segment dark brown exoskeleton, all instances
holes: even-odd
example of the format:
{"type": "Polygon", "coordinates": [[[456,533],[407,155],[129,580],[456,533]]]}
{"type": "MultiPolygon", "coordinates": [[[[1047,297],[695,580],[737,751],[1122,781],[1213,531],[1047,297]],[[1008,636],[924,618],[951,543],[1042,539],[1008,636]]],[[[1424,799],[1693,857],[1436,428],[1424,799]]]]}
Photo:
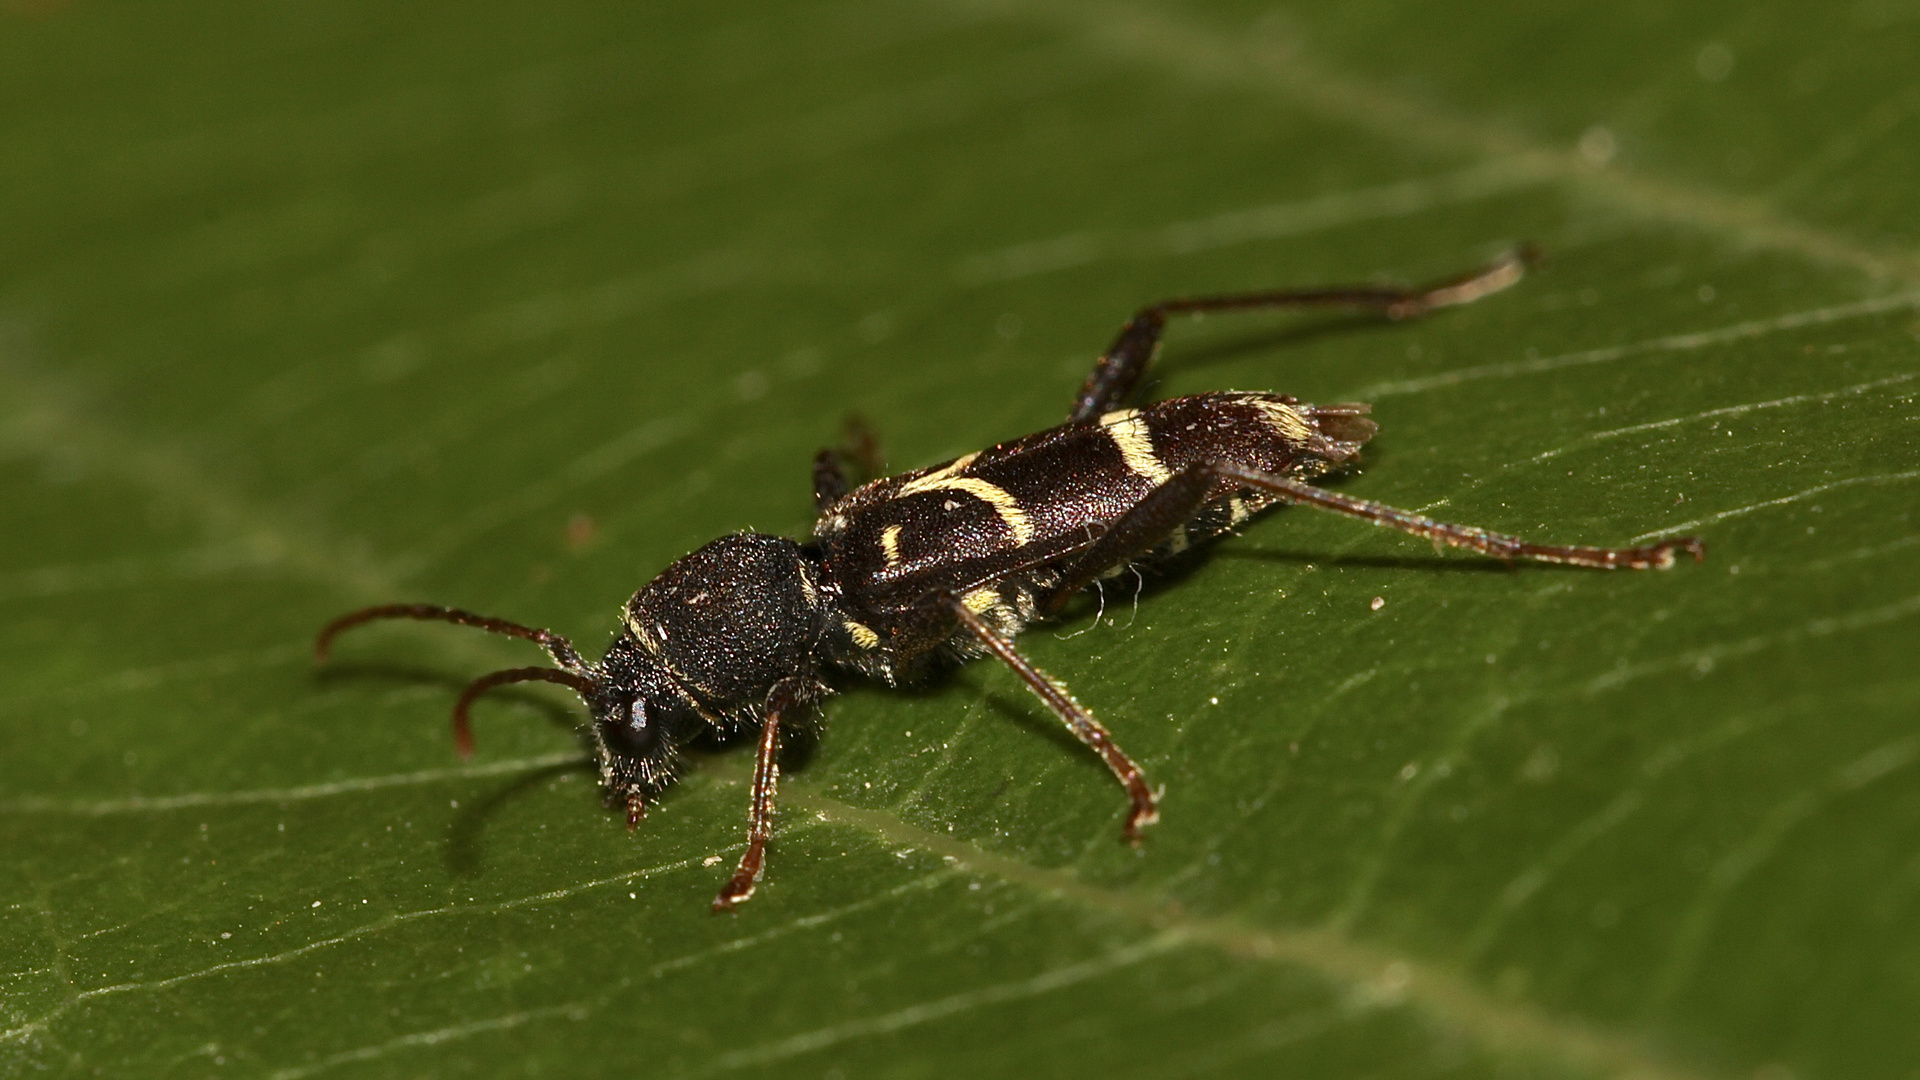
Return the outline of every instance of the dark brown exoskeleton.
{"type": "Polygon", "coordinates": [[[1265,292],[1169,301],[1145,308],[1129,321],[1085,382],[1065,424],[926,469],[848,487],[839,451],[822,451],[813,467],[818,519],[810,542],[745,532],[723,537],[674,563],[626,602],[622,630],[598,663],[588,662],[559,634],[429,604],[376,606],[349,614],[323,628],[315,647],[321,659],[340,631],[376,619],[444,620],[534,641],[559,665],[498,671],[473,681],[454,706],[456,745],[470,753],[469,705],[488,688],[538,679],[572,687],[589,707],[592,747],[608,802],[624,804],[631,827],[677,775],[681,747],[704,731],[759,733],[746,850],[712,906],[725,911],[753,895],[771,832],[780,734],[832,693],[830,675],[847,670],[896,685],[935,659],[993,654],[1008,666],[1111,770],[1131,798],[1123,834],[1131,842],[1158,817],[1157,793],[1093,715],[1015,650],[1012,640],[1027,622],[1046,617],[1099,578],[1221,534],[1277,502],[1307,504],[1506,560],[1525,559],[1601,568],[1667,568],[1678,550],[1702,558],[1702,542],[1684,537],[1630,549],[1543,545],[1448,523],[1314,487],[1307,482],[1353,461],[1376,428],[1365,404],[1315,405],[1268,393],[1211,393],[1123,407],[1155,353],[1169,314],[1314,306],[1371,309],[1396,320],[1476,299],[1519,280],[1525,257],[1514,253],[1472,274],[1422,289],[1348,288],[1265,292]]]}

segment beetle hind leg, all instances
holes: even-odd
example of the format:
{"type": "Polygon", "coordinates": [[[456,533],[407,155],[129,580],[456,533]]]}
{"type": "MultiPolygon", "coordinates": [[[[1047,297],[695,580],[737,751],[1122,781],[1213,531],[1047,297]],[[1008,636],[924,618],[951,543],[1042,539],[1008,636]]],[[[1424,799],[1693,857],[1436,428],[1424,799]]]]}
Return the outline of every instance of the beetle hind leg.
{"type": "Polygon", "coordinates": [[[1436,547],[1457,546],[1509,562],[1520,559],[1602,569],[1665,569],[1672,565],[1678,552],[1689,554],[1696,562],[1704,559],[1704,543],[1693,537],[1674,538],[1639,547],[1606,548],[1581,545],[1539,544],[1472,526],[1443,522],[1382,504],[1323,489],[1294,478],[1269,474],[1231,462],[1213,461],[1192,464],[1148,493],[1111,524],[1107,531],[1063,569],[1059,583],[1039,605],[1042,615],[1056,615],[1076,593],[1104,574],[1150,552],[1170,539],[1184,541],[1191,522],[1224,480],[1270,499],[1309,505],[1432,540],[1436,547]]]}
{"type": "Polygon", "coordinates": [[[1376,311],[1393,321],[1413,317],[1440,308],[1472,302],[1519,282],[1527,267],[1542,261],[1537,250],[1523,245],[1481,268],[1421,287],[1399,289],[1368,286],[1267,290],[1254,292],[1173,299],[1145,306],[1129,319],[1083,383],[1067,422],[1089,420],[1120,406],[1126,400],[1157,353],[1169,315],[1219,312],[1313,308],[1346,308],[1376,311]]]}
{"type": "Polygon", "coordinates": [[[1039,605],[1042,616],[1056,615],[1072,597],[1101,576],[1148,552],[1179,533],[1205,503],[1218,479],[1203,466],[1186,468],[1148,493],[1111,524],[1105,532],[1062,571],[1060,580],[1039,605]]]}
{"type": "Polygon", "coordinates": [[[1397,508],[1323,489],[1295,479],[1269,474],[1231,463],[1215,462],[1204,466],[1214,475],[1293,503],[1309,505],[1431,540],[1437,546],[1455,546],[1510,562],[1519,559],[1601,569],[1666,569],[1674,565],[1676,552],[1684,552],[1698,562],[1705,558],[1705,543],[1694,537],[1673,538],[1638,547],[1603,547],[1539,544],[1476,527],[1443,522],[1397,508]]]}

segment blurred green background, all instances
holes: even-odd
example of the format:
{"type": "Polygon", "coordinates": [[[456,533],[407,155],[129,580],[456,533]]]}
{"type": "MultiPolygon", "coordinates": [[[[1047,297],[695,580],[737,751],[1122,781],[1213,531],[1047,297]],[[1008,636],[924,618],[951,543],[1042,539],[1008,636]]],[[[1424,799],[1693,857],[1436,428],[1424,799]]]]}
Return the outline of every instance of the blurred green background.
{"type": "Polygon", "coordinates": [[[1831,3],[1101,3],[1064,0],[785,4],[146,4],[12,0],[0,6],[0,920],[0,1070],[15,1076],[1191,1076],[1912,1077],[1920,1054],[1920,620],[1915,53],[1920,7],[1908,0],[1831,3]],[[1154,393],[1238,387],[1375,403],[1382,432],[1342,490],[1541,539],[1602,543],[1696,531],[1711,557],[1660,575],[1511,570],[1305,511],[1278,511],[1145,591],[1023,638],[1167,788],[1163,822],[1137,853],[1116,842],[1122,795],[1005,672],[976,663],[909,694],[856,685],[825,709],[825,737],[788,772],[769,881],[735,918],[707,914],[743,828],[747,750],[709,752],[635,836],[600,806],[557,687],[499,695],[478,709],[479,757],[453,757],[445,713],[466,678],[538,657],[527,647],[444,626],[367,629],[316,673],[306,643],[328,616],[371,601],[436,600],[559,629],[597,650],[626,595],[678,555],[729,529],[807,530],[809,455],[857,411],[884,433],[895,468],[915,467],[1057,422],[1093,356],[1137,304],[1184,291],[1443,276],[1526,238],[1555,265],[1487,302],[1398,326],[1340,317],[1216,319],[1175,327],[1154,393]]]}

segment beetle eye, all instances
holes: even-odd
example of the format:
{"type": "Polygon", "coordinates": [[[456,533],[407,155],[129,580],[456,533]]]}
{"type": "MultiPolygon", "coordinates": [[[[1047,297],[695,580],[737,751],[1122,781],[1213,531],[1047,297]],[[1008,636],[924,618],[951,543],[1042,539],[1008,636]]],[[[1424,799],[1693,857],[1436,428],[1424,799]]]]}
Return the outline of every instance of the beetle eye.
{"type": "Polygon", "coordinates": [[[644,699],[637,699],[617,709],[602,722],[603,737],[611,750],[629,756],[644,757],[655,751],[660,735],[658,724],[650,714],[644,699]]]}

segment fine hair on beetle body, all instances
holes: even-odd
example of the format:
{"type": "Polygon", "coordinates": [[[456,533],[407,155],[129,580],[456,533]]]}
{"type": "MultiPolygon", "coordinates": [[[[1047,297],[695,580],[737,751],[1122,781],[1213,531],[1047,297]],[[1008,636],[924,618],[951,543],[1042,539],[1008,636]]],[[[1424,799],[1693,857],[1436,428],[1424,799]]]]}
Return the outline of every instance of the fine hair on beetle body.
{"type": "Polygon", "coordinates": [[[348,613],[321,630],[314,651],[322,661],[340,632],[377,619],[441,620],[532,641],[554,665],[494,671],[471,682],[452,707],[459,752],[471,753],[470,705],[488,689],[515,682],[544,681],[571,687],[588,707],[587,731],[604,795],[635,826],[682,769],[682,748],[704,733],[756,735],[746,850],[711,906],[724,912],[751,898],[762,876],[773,825],[781,734],[802,728],[843,677],[862,676],[896,686],[943,662],[991,655],[1006,665],[1113,774],[1129,797],[1121,835],[1132,843],[1158,818],[1160,794],[1087,707],[1021,655],[1013,640],[1027,624],[1056,614],[1078,593],[1119,571],[1169,557],[1240,526],[1262,510],[1283,503],[1307,505],[1509,562],[1529,560],[1603,569],[1667,569],[1680,551],[1701,560],[1705,546],[1690,536],[1627,549],[1544,544],[1423,516],[1316,487],[1311,480],[1353,464],[1377,428],[1364,403],[1310,405],[1276,392],[1212,392],[1140,404],[1130,401],[1172,315],[1263,309],[1348,308],[1399,320],[1479,299],[1519,282],[1533,254],[1523,248],[1474,271],[1419,288],[1352,287],[1279,290],[1169,300],[1140,309],[1095,363],[1063,424],[920,470],[852,484],[850,470],[876,471],[877,442],[864,431],[815,457],[812,472],[818,520],[806,541],[749,532],[730,533],[675,561],[625,602],[618,634],[599,661],[589,661],[565,638],[547,630],[433,604],[389,604],[348,613]]]}

